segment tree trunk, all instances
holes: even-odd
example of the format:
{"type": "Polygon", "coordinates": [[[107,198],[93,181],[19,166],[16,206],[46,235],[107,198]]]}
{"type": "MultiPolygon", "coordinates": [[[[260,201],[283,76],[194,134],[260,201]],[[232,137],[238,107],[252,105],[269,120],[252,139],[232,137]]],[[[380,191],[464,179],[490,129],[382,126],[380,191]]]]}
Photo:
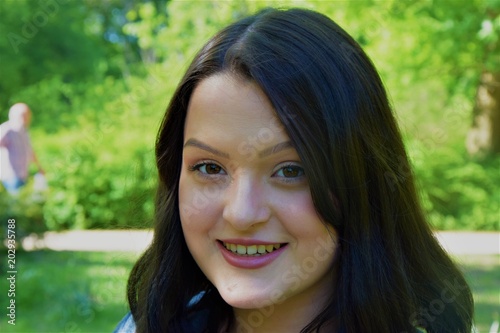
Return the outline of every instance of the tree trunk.
{"type": "Polygon", "coordinates": [[[466,141],[466,148],[469,154],[474,157],[483,158],[490,155],[500,155],[500,72],[494,72],[486,71],[482,73],[480,82],[477,91],[475,105],[473,111],[473,124],[469,131],[466,141]]]}

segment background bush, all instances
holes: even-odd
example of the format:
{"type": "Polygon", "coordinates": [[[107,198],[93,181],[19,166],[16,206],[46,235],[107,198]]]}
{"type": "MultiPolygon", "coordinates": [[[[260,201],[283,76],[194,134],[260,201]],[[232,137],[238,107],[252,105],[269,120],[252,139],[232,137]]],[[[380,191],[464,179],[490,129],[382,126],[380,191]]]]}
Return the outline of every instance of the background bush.
{"type": "MultiPolygon", "coordinates": [[[[0,121],[6,121],[8,107],[19,100],[28,103],[33,111],[32,140],[49,180],[49,190],[41,195],[32,193],[29,184],[15,201],[0,189],[0,213],[4,219],[14,214],[27,234],[32,231],[101,228],[138,228],[151,226],[156,178],[154,163],[154,144],[156,133],[170,97],[194,53],[219,28],[236,19],[263,7],[277,4],[272,1],[204,1],[193,7],[189,2],[159,0],[143,2],[133,0],[125,6],[119,1],[95,2],[89,1],[61,3],[35,35],[16,47],[4,39],[0,44],[3,65],[16,80],[1,75],[0,87],[6,87],[0,95],[0,121]]],[[[410,154],[426,211],[433,226],[440,229],[499,230],[500,174],[500,157],[496,154],[480,160],[469,157],[464,148],[465,137],[471,123],[475,92],[479,75],[484,66],[499,68],[486,51],[498,46],[500,1],[466,1],[462,7],[448,2],[433,5],[427,2],[411,1],[301,2],[292,4],[319,10],[333,18],[361,43],[378,68],[387,87],[410,154]]],[[[45,11],[42,2],[12,1],[1,3],[0,29],[23,37],[23,24],[34,21],[38,12],[45,11]]]]}

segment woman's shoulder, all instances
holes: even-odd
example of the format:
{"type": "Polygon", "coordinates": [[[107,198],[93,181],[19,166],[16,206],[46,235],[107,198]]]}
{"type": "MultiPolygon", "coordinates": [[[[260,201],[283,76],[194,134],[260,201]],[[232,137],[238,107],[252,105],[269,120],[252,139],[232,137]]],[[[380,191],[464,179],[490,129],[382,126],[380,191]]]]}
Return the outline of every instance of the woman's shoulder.
{"type": "MultiPolygon", "coordinates": [[[[183,332],[194,332],[203,330],[206,327],[208,315],[208,308],[203,310],[194,312],[189,315],[181,321],[181,325],[183,332]]],[[[136,333],[136,326],[133,317],[130,312],[119,322],[119,323],[114,330],[113,333],[136,333]]]]}
{"type": "MultiPolygon", "coordinates": [[[[183,331],[188,332],[193,332],[200,331],[206,326],[208,318],[209,309],[202,309],[189,313],[186,317],[181,320],[181,326],[183,331]]],[[[131,313],[132,312],[128,312],[122,320],[118,324],[113,332],[114,333],[136,333],[136,327],[134,319],[131,313]]],[[[205,292],[203,291],[191,298],[191,299],[187,305],[187,308],[191,308],[197,304],[198,304],[205,294],[205,292]]]]}
{"type": "Polygon", "coordinates": [[[113,332],[114,333],[135,333],[136,329],[136,327],[132,314],[129,312],[119,323],[113,332]]]}
{"type": "MultiPolygon", "coordinates": [[[[200,311],[185,318],[183,325],[182,325],[184,329],[188,329],[190,331],[195,328],[199,329],[205,326],[208,314],[206,308],[204,311],[200,311]]],[[[113,332],[114,333],[136,333],[136,326],[132,314],[129,312],[119,323],[113,332]]],[[[417,333],[427,333],[426,329],[417,326],[415,328],[417,333]]],[[[200,297],[195,300],[195,303],[198,302],[201,297],[200,297]]],[[[193,301],[189,303],[192,305],[193,301]]]]}

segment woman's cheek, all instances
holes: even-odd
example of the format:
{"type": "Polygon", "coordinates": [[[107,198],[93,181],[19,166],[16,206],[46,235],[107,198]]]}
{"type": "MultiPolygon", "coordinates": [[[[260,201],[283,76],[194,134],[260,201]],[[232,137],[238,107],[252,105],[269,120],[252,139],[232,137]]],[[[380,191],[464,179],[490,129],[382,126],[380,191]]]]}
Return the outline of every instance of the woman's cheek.
{"type": "Polygon", "coordinates": [[[312,202],[312,199],[309,193],[309,190],[299,190],[301,191],[281,192],[275,191],[274,195],[273,204],[274,210],[290,217],[309,216],[317,216],[316,211],[312,202]]]}
{"type": "Polygon", "coordinates": [[[182,225],[190,229],[191,227],[201,228],[210,226],[216,219],[216,215],[220,205],[220,190],[219,190],[212,186],[201,186],[195,182],[181,177],[181,180],[179,188],[179,206],[182,225]]]}

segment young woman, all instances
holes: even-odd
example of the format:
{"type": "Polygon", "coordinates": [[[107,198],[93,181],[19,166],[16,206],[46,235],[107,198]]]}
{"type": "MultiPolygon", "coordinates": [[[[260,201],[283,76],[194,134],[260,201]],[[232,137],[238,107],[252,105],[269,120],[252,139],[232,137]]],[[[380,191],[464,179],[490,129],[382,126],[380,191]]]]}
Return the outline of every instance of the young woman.
{"type": "Polygon", "coordinates": [[[435,240],[422,212],[407,156],[381,81],[371,62],[355,41],[330,19],[318,13],[302,9],[275,10],[268,9],[230,25],[211,39],[196,56],[177,89],[168,108],[157,139],[156,151],[159,185],[156,201],[156,223],[153,243],[136,264],[129,278],[128,294],[131,313],[121,324],[117,331],[158,332],[423,332],[471,332],[473,306],[471,293],[462,275],[435,240]]]}

